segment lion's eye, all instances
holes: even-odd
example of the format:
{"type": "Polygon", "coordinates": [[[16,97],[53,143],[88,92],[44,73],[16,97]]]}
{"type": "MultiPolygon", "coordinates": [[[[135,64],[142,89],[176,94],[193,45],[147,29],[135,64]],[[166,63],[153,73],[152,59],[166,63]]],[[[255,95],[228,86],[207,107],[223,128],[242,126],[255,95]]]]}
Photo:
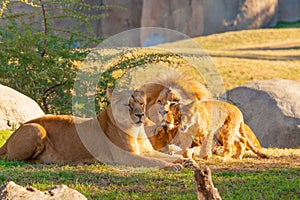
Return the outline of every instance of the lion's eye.
{"type": "Polygon", "coordinates": [[[126,105],[129,109],[133,109],[132,108],[131,104],[125,104],[125,107],[126,105]]]}

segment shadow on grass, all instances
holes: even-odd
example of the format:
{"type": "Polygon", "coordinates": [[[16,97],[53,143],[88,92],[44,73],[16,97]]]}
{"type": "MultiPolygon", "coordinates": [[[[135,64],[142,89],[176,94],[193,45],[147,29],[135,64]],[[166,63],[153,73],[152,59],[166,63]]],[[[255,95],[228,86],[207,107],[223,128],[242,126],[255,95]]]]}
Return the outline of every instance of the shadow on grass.
{"type": "MultiPolygon", "coordinates": [[[[88,165],[60,165],[32,164],[21,162],[0,160],[0,183],[2,184],[10,180],[24,186],[29,185],[37,188],[41,190],[45,190],[57,184],[65,184],[72,188],[76,189],[90,199],[195,199],[196,197],[193,173],[191,170],[184,170],[180,172],[160,170],[156,168],[133,168],[121,166],[115,166],[105,165],[97,163],[88,165]]],[[[247,158],[243,165],[239,163],[233,162],[226,164],[220,164],[224,167],[212,169],[214,184],[218,189],[223,199],[295,199],[299,198],[300,172],[299,168],[295,167],[287,168],[267,168],[267,163],[262,167],[247,158]],[[240,170],[233,169],[238,166],[240,170]]],[[[214,165],[219,165],[216,161],[214,165]]]]}

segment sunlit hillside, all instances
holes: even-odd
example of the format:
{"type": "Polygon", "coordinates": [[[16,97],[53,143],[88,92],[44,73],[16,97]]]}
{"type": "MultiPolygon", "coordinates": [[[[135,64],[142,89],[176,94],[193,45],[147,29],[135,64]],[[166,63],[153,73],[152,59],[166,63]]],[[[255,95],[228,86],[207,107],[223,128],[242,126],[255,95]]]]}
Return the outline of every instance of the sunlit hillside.
{"type": "MultiPolygon", "coordinates": [[[[292,28],[288,29],[270,29],[248,30],[216,34],[194,38],[209,54],[213,59],[217,68],[222,76],[226,89],[230,89],[250,81],[277,78],[296,80],[300,80],[300,28],[292,28]]],[[[187,46],[185,41],[180,41],[175,45],[184,48],[186,53],[189,51],[194,52],[194,49],[187,46]]]]}

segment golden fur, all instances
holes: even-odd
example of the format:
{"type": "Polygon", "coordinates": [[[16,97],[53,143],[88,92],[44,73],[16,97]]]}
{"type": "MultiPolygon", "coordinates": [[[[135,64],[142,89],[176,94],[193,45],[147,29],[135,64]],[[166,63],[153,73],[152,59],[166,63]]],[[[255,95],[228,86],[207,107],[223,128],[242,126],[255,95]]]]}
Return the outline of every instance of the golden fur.
{"type": "Polygon", "coordinates": [[[147,120],[144,114],[145,109],[146,97],[142,91],[135,91],[133,94],[128,92],[109,93],[111,103],[108,108],[95,117],[87,119],[73,117],[64,115],[58,116],[47,115],[27,122],[14,132],[4,145],[0,149],[0,157],[12,160],[18,160],[31,161],[45,163],[69,163],[96,162],[96,161],[135,166],[157,166],[164,168],[181,169],[182,165],[173,163],[183,162],[182,156],[172,156],[157,152],[152,147],[145,133],[143,125],[147,120]]]}
{"type": "MultiPolygon", "coordinates": [[[[244,124],[244,127],[245,133],[247,137],[256,148],[261,151],[262,149],[259,141],[254,133],[251,129],[247,124],[244,124]]],[[[213,153],[216,154],[220,154],[221,156],[223,149],[223,141],[222,143],[221,138],[215,138],[216,140],[214,146],[213,153]]],[[[246,146],[246,150],[252,151],[247,142],[246,146]]],[[[194,146],[198,146],[196,145],[191,145],[194,146]]]]}
{"type": "Polygon", "coordinates": [[[196,147],[195,150],[200,157],[201,158],[209,158],[211,155],[211,150],[213,146],[213,138],[216,133],[223,146],[223,150],[222,155],[225,160],[231,157],[233,153],[233,147],[236,148],[235,158],[242,159],[246,148],[247,147],[260,157],[264,158],[268,157],[259,151],[259,146],[258,149],[248,137],[255,134],[246,127],[245,126],[242,113],[236,106],[225,102],[217,101],[195,101],[187,105],[182,106],[182,119],[179,133],[176,141],[181,148],[184,149],[190,145],[192,140],[198,140],[202,148],[196,147]]]}
{"type": "Polygon", "coordinates": [[[154,149],[162,151],[168,153],[169,151],[168,146],[173,139],[177,133],[178,129],[180,125],[180,117],[181,113],[180,104],[176,103],[170,103],[170,102],[164,106],[160,104],[154,104],[150,110],[153,111],[149,113],[150,119],[156,121],[156,124],[161,124],[157,126],[156,125],[154,131],[150,129],[150,131],[147,130],[147,126],[144,128],[146,128],[146,132],[151,143],[154,149]],[[157,120],[158,119],[156,119],[157,113],[160,113],[165,118],[157,120]],[[151,135],[151,131],[155,133],[151,135]],[[162,112],[166,112],[167,113],[162,113],[162,112]]]}
{"type": "MultiPolygon", "coordinates": [[[[165,116],[170,118],[163,122],[160,111],[162,110],[161,106],[167,105],[167,102],[179,101],[183,99],[195,99],[193,100],[207,99],[211,98],[211,94],[203,84],[195,80],[190,76],[175,74],[177,73],[168,72],[163,76],[149,84],[145,84],[145,85],[139,89],[143,91],[147,94],[147,100],[146,115],[157,125],[150,127],[146,127],[146,132],[152,145],[154,149],[163,151],[163,152],[167,151],[169,142],[172,140],[177,132],[179,125],[178,120],[179,118],[175,116],[177,122],[175,124],[171,122],[173,116],[171,112],[165,116]],[[167,121],[168,125],[165,124],[167,121]]],[[[176,115],[179,115],[178,111],[173,113],[176,115]]],[[[176,107],[176,104],[171,105],[176,107]]]]}
{"type": "Polygon", "coordinates": [[[196,80],[193,77],[180,73],[173,72],[169,70],[166,74],[159,77],[155,80],[150,81],[152,82],[144,85],[139,89],[144,91],[147,97],[146,111],[148,111],[154,104],[159,103],[165,105],[166,101],[170,101],[186,99],[196,100],[196,99],[200,100],[211,99],[211,94],[205,86],[200,82],[196,80]]]}
{"type": "MultiPolygon", "coordinates": [[[[164,106],[164,109],[166,113],[164,117],[166,119],[160,120],[162,121],[166,121],[167,128],[165,129],[170,130],[177,131],[180,125],[181,121],[181,117],[182,113],[181,109],[181,105],[180,103],[172,102],[167,102],[169,103],[164,106]],[[173,127],[175,128],[173,130],[172,126],[173,127]]],[[[261,146],[259,141],[254,133],[247,124],[244,124],[244,126],[245,132],[247,137],[255,147],[259,150],[261,150],[261,146]]],[[[198,137],[195,137],[192,143],[191,147],[200,146],[201,146],[203,141],[203,136],[202,138],[198,137]]],[[[167,138],[174,138],[177,132],[173,132],[170,136],[170,133],[166,132],[164,137],[162,136],[161,135],[160,140],[165,140],[171,142],[171,140],[167,138]]],[[[217,151],[218,147],[222,147],[223,141],[222,143],[221,138],[215,137],[215,150],[213,151],[217,151]]],[[[246,149],[247,150],[251,150],[247,142],[246,149]]]]}

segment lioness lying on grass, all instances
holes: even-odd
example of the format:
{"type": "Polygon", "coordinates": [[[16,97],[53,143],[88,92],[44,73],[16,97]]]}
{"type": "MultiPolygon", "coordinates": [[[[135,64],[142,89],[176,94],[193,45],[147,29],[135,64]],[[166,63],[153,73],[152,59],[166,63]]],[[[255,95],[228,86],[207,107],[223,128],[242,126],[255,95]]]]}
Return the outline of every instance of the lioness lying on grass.
{"type": "Polygon", "coordinates": [[[182,156],[172,156],[155,151],[148,140],[144,130],[143,125],[147,120],[145,116],[146,95],[141,91],[128,92],[126,91],[113,93],[108,90],[108,95],[110,99],[111,103],[108,108],[95,117],[87,119],[64,115],[59,116],[47,115],[27,122],[17,129],[0,149],[0,157],[12,160],[18,160],[48,163],[78,163],[103,162],[114,163],[133,166],[157,166],[161,168],[181,169],[181,164],[177,164],[183,162],[182,156]]]}

